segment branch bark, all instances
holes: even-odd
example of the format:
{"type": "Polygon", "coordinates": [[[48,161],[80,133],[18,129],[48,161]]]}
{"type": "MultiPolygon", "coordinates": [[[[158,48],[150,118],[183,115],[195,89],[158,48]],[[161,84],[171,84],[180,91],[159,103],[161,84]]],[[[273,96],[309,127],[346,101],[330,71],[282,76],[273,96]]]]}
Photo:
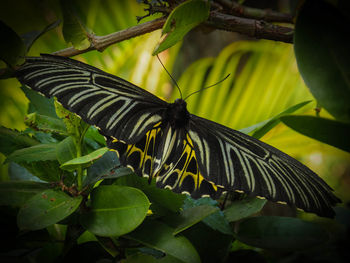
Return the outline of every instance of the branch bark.
{"type": "Polygon", "coordinates": [[[220,13],[216,11],[212,11],[209,20],[206,24],[215,28],[224,30],[229,31],[237,32],[243,34],[260,39],[265,39],[279,41],[289,43],[293,43],[293,30],[292,28],[275,25],[261,20],[250,19],[246,18],[229,15],[220,13]]]}
{"type": "Polygon", "coordinates": [[[278,22],[289,23],[293,24],[293,16],[290,14],[277,12],[269,9],[259,9],[245,6],[238,3],[234,1],[224,0],[217,0],[218,3],[228,10],[229,10],[230,14],[235,15],[242,17],[263,20],[267,22],[278,22]]]}
{"type": "MultiPolygon", "coordinates": [[[[289,43],[293,43],[293,30],[292,28],[275,25],[264,21],[234,16],[221,13],[216,11],[212,11],[208,20],[208,21],[203,24],[217,29],[236,32],[260,39],[265,39],[279,41],[289,43]]],[[[162,28],[167,18],[160,18],[158,19],[143,23],[127,29],[103,36],[89,35],[91,44],[89,48],[82,50],[78,50],[73,47],[68,48],[54,52],[53,54],[62,56],[69,57],[85,53],[94,50],[102,51],[109,46],[116,43],[154,31],[162,28]]]]}

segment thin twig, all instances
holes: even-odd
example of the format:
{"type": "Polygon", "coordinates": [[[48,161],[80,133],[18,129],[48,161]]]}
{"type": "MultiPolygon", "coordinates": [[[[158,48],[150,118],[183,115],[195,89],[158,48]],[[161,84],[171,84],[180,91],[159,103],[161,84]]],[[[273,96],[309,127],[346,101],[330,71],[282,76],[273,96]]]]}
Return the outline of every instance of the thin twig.
{"type": "Polygon", "coordinates": [[[289,43],[293,43],[293,29],[288,27],[279,26],[260,20],[251,19],[240,17],[224,14],[214,11],[212,11],[209,20],[205,24],[215,28],[224,30],[229,31],[237,32],[243,34],[260,39],[265,39],[279,41],[289,43]]]}
{"type": "Polygon", "coordinates": [[[217,0],[218,4],[219,3],[233,15],[236,15],[242,17],[263,20],[267,22],[276,22],[293,23],[293,16],[290,14],[277,12],[269,9],[259,9],[245,6],[240,4],[235,1],[223,0],[217,0]]]}
{"type": "Polygon", "coordinates": [[[66,57],[69,57],[85,53],[89,51],[95,50],[102,51],[109,46],[116,43],[151,32],[156,30],[162,28],[162,27],[166,20],[165,18],[158,19],[147,22],[131,27],[127,29],[103,36],[90,35],[89,37],[91,42],[91,44],[89,48],[82,50],[78,50],[73,47],[68,48],[54,52],[53,54],[66,57]]]}

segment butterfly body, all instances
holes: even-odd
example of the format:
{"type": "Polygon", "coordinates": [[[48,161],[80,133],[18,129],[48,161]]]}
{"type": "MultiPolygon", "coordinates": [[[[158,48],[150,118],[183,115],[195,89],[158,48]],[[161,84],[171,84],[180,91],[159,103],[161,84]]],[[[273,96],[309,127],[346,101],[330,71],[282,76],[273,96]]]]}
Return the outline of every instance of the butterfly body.
{"type": "Polygon", "coordinates": [[[167,110],[166,110],[164,115],[163,118],[164,121],[168,121],[172,127],[173,128],[186,128],[189,122],[190,116],[190,114],[187,109],[187,103],[182,99],[176,99],[174,103],[168,104],[167,110]]]}
{"type": "Polygon", "coordinates": [[[24,84],[48,97],[55,96],[62,105],[79,116],[88,123],[95,125],[106,138],[108,147],[117,151],[122,164],[131,168],[137,175],[155,179],[158,187],[168,188],[178,193],[186,193],[195,198],[206,196],[217,198],[225,191],[235,191],[265,198],[272,201],[285,203],[324,216],[332,217],[334,213],[331,207],[340,201],[333,193],[331,188],[311,170],[293,158],[273,147],[247,135],[212,121],[197,116],[188,112],[186,102],[182,99],[177,99],[172,103],[168,103],[148,92],[122,79],[75,60],[49,55],[27,58],[27,62],[17,71],[17,78],[24,84]]]}

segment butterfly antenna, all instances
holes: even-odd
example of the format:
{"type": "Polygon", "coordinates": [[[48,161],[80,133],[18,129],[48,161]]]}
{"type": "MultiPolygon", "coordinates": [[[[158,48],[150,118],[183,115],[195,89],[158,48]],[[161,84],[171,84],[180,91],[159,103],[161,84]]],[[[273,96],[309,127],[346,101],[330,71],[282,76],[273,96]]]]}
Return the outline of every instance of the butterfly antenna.
{"type": "Polygon", "coordinates": [[[230,75],[229,73],[228,75],[223,78],[223,79],[216,83],[207,87],[200,89],[190,94],[183,99],[185,100],[196,93],[197,93],[210,88],[215,86],[226,80],[230,75]]]}
{"type": "Polygon", "coordinates": [[[168,71],[160,59],[158,55],[158,54],[156,55],[159,61],[160,62],[164,69],[170,77],[178,89],[180,94],[181,100],[182,98],[182,94],[181,90],[178,85],[174,78],[172,76],[168,71]]]}

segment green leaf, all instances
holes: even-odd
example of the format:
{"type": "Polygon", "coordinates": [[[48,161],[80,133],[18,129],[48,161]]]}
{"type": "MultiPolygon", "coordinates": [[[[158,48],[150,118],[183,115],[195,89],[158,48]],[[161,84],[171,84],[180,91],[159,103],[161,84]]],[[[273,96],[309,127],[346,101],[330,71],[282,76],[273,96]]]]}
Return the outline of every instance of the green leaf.
{"type": "Polygon", "coordinates": [[[317,117],[309,116],[285,116],[281,118],[281,119],[284,124],[302,134],[310,137],[322,142],[333,146],[348,152],[350,152],[350,141],[349,137],[350,133],[350,124],[334,120],[317,117]]]}
{"type": "Polygon", "coordinates": [[[25,168],[33,175],[39,178],[40,180],[48,182],[56,182],[60,180],[60,176],[62,173],[59,168],[59,163],[56,161],[45,160],[47,161],[33,161],[28,163],[26,162],[19,162],[20,165],[25,168]]]}
{"type": "Polygon", "coordinates": [[[39,142],[27,135],[22,133],[15,130],[13,130],[0,126],[0,152],[4,154],[4,155],[8,155],[17,150],[20,149],[32,146],[39,144],[39,142]]]}
{"type": "Polygon", "coordinates": [[[177,194],[168,189],[161,189],[157,187],[153,181],[149,185],[147,178],[140,177],[133,173],[118,179],[114,184],[121,185],[125,185],[137,188],[144,192],[150,200],[151,204],[151,210],[159,214],[165,214],[170,211],[175,212],[179,211],[182,206],[184,201],[186,197],[185,195],[177,194]]]}
{"type": "Polygon", "coordinates": [[[29,127],[25,129],[24,134],[32,135],[33,137],[33,139],[35,139],[39,142],[45,144],[53,143],[57,143],[58,141],[59,136],[54,135],[50,133],[46,133],[41,131],[36,131],[36,130],[29,127]]]}
{"type": "Polygon", "coordinates": [[[312,101],[306,101],[292,106],[286,110],[280,113],[274,117],[268,120],[265,124],[260,127],[257,128],[252,135],[255,138],[259,139],[263,136],[278,124],[280,123],[280,117],[284,116],[285,115],[293,113],[307,104],[311,102],[312,101]]]}
{"type": "Polygon", "coordinates": [[[218,210],[218,205],[217,201],[214,200],[210,198],[206,197],[198,199],[193,199],[189,197],[185,199],[185,200],[183,208],[186,210],[192,207],[200,206],[205,205],[209,205],[213,207],[217,208],[216,212],[203,219],[202,222],[213,229],[227,235],[232,235],[232,231],[231,227],[229,223],[225,217],[222,211],[218,210]]]}
{"type": "Polygon", "coordinates": [[[0,41],[0,59],[12,66],[23,63],[24,62],[25,50],[25,46],[22,40],[13,29],[8,26],[3,22],[0,19],[0,34],[2,38],[2,41],[0,41]]]}
{"type": "Polygon", "coordinates": [[[120,254],[120,250],[119,250],[117,238],[113,237],[106,237],[96,236],[94,235],[99,243],[104,249],[106,251],[113,257],[115,257],[120,254]]]}
{"type": "Polygon", "coordinates": [[[29,181],[6,181],[4,182],[0,182],[0,205],[22,206],[29,199],[38,193],[43,191],[49,188],[49,184],[37,182],[29,181]]]}
{"type": "Polygon", "coordinates": [[[36,112],[39,114],[55,118],[57,118],[57,117],[54,106],[54,102],[53,98],[47,98],[37,92],[30,89],[25,86],[21,86],[22,91],[24,92],[26,96],[30,101],[28,112],[29,113],[36,112]]]}
{"type": "Polygon", "coordinates": [[[176,219],[177,223],[177,226],[174,231],[174,235],[176,235],[185,230],[189,228],[209,216],[218,211],[218,208],[216,207],[205,205],[201,205],[203,206],[199,206],[191,208],[181,211],[180,216],[176,219]]]}
{"type": "Polygon", "coordinates": [[[191,243],[183,236],[173,236],[174,229],[161,222],[154,220],[146,220],[141,226],[134,231],[125,236],[126,238],[134,240],[139,242],[144,245],[161,251],[167,255],[169,255],[180,261],[188,263],[193,263],[200,262],[199,256],[197,252],[191,243]]]}
{"type": "Polygon", "coordinates": [[[230,222],[238,221],[239,220],[250,216],[260,211],[264,206],[266,202],[266,200],[265,199],[261,199],[254,197],[249,197],[242,200],[236,201],[235,201],[227,208],[224,211],[225,218],[230,222]]]}
{"type": "Polygon", "coordinates": [[[85,138],[88,138],[97,142],[101,145],[104,146],[106,146],[106,142],[104,138],[98,131],[94,126],[90,126],[85,135],[85,138]]]}
{"type": "Polygon", "coordinates": [[[22,37],[26,47],[26,51],[29,52],[30,49],[34,42],[44,34],[49,31],[55,28],[60,24],[60,20],[56,20],[58,21],[53,22],[46,26],[43,30],[39,31],[34,31],[28,32],[22,35],[22,37]]]}
{"type": "Polygon", "coordinates": [[[112,151],[107,151],[104,155],[90,166],[87,171],[87,175],[83,183],[83,186],[93,184],[102,179],[116,178],[129,174],[133,173],[132,172],[129,168],[123,167],[119,168],[120,164],[119,160],[116,153],[112,151]]]}
{"type": "Polygon", "coordinates": [[[142,223],[147,213],[150,204],[145,194],[144,194],[139,190],[134,188],[114,185],[110,185],[108,186],[100,186],[94,189],[91,194],[91,207],[89,211],[81,216],[81,224],[92,233],[101,236],[118,236],[123,235],[133,230],[142,223]]]}
{"type": "Polygon", "coordinates": [[[51,117],[35,113],[30,113],[32,114],[28,114],[25,120],[25,124],[30,127],[36,130],[36,131],[40,131],[48,133],[52,132],[53,133],[57,133],[65,135],[67,134],[67,131],[65,126],[61,119],[51,117]]]}
{"type": "Polygon", "coordinates": [[[211,227],[201,222],[181,233],[193,244],[200,256],[203,262],[223,262],[217,259],[226,259],[230,250],[233,239],[233,234],[228,235],[221,232],[215,230],[211,227]]]}
{"type": "Polygon", "coordinates": [[[87,155],[75,158],[66,162],[60,166],[60,168],[66,170],[71,171],[75,170],[79,167],[86,167],[91,166],[92,163],[103,156],[108,150],[108,148],[107,147],[103,147],[87,155]]]}
{"type": "Polygon", "coordinates": [[[240,131],[246,134],[253,133],[253,135],[252,136],[258,139],[260,138],[278,124],[280,123],[280,117],[286,115],[293,113],[304,106],[305,105],[311,102],[312,101],[305,101],[292,106],[280,113],[273,117],[253,125],[242,129],[240,129],[240,131]]]}
{"type": "Polygon", "coordinates": [[[329,240],[328,233],[323,228],[316,224],[309,222],[303,221],[297,218],[270,216],[263,216],[259,217],[255,217],[249,218],[240,223],[237,232],[237,239],[242,242],[252,246],[268,249],[280,249],[291,250],[306,249],[310,247],[322,244],[329,240]]]}
{"type": "Polygon", "coordinates": [[[77,240],[77,244],[80,244],[85,243],[91,241],[97,241],[97,237],[95,235],[88,231],[85,231],[82,235],[81,234],[77,240]]]}
{"type": "Polygon", "coordinates": [[[62,164],[67,162],[70,160],[75,158],[76,156],[76,149],[73,138],[70,136],[63,140],[57,145],[56,152],[57,159],[61,165],[62,164]]]}
{"type": "Polygon", "coordinates": [[[80,18],[75,10],[74,6],[74,2],[66,0],[60,0],[61,5],[63,14],[63,26],[62,31],[64,38],[67,43],[71,43],[75,49],[82,50],[87,48],[91,45],[88,36],[88,31],[80,18]]]}
{"type": "Polygon", "coordinates": [[[77,140],[79,140],[82,133],[88,129],[89,125],[84,122],[80,117],[66,109],[56,100],[54,100],[54,104],[56,113],[58,117],[62,119],[65,124],[67,130],[69,134],[75,138],[77,140]]]}
{"type": "Polygon", "coordinates": [[[294,48],[298,66],[300,72],[310,90],[319,103],[323,107],[336,118],[343,121],[350,121],[350,76],[349,72],[350,68],[350,56],[349,47],[350,37],[349,18],[345,16],[336,8],[332,5],[323,1],[310,0],[306,1],[300,12],[296,22],[294,38],[294,48]]]}
{"type": "Polygon", "coordinates": [[[81,196],[74,198],[69,196],[62,191],[54,190],[46,190],[42,192],[37,194],[27,201],[24,205],[20,210],[17,217],[17,223],[20,229],[32,230],[36,230],[41,229],[56,223],[65,218],[74,212],[78,207],[82,200],[81,196]]]}
{"type": "Polygon", "coordinates": [[[8,156],[7,161],[11,161],[19,163],[25,162],[26,163],[41,161],[53,160],[57,160],[56,154],[56,150],[57,144],[53,143],[49,144],[41,144],[21,149],[15,151],[8,156]]]}
{"type": "Polygon", "coordinates": [[[22,165],[12,162],[11,161],[8,165],[8,175],[10,180],[13,181],[29,181],[40,182],[40,179],[32,174],[22,165]]]}
{"type": "Polygon", "coordinates": [[[163,27],[162,34],[166,34],[165,39],[157,46],[153,52],[153,56],[165,50],[174,45],[178,42],[192,29],[198,25],[206,20],[209,16],[210,5],[206,2],[198,0],[191,0],[183,3],[179,5],[171,12],[166,21],[163,27]]]}

